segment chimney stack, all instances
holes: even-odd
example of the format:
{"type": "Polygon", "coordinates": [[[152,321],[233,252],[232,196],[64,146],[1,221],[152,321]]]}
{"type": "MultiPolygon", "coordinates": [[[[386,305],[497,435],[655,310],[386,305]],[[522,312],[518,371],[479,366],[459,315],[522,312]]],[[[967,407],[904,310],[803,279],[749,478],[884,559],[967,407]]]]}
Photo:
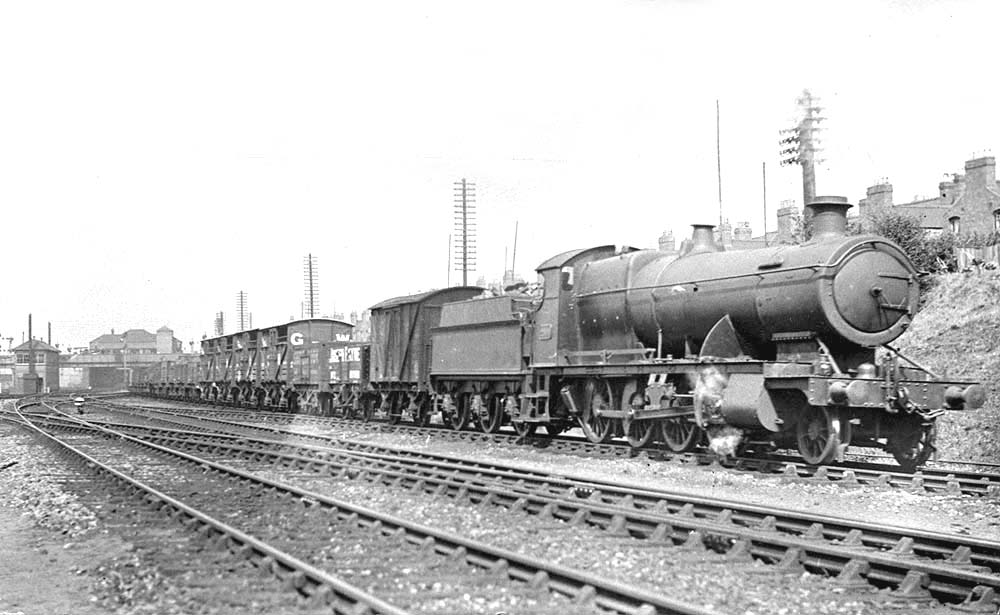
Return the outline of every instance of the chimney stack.
{"type": "Polygon", "coordinates": [[[824,196],[813,199],[807,206],[813,211],[812,222],[813,226],[812,241],[818,241],[845,236],[847,229],[847,211],[852,205],[848,202],[846,197],[834,196],[824,196]]]}
{"type": "Polygon", "coordinates": [[[714,230],[714,225],[692,224],[693,229],[691,242],[680,255],[681,257],[704,253],[719,252],[724,251],[724,248],[715,241],[714,230]]]}

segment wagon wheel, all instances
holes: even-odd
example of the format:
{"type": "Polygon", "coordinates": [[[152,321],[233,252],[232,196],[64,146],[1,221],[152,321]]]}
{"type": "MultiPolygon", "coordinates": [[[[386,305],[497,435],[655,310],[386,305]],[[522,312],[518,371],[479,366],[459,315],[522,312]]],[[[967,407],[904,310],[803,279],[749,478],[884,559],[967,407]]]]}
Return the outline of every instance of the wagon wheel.
{"type": "Polygon", "coordinates": [[[937,449],[935,445],[936,433],[936,422],[926,422],[916,416],[907,417],[898,423],[887,441],[886,448],[894,456],[904,472],[915,472],[919,466],[926,462],[937,449]]]}
{"type": "Polygon", "coordinates": [[[504,413],[504,396],[497,394],[487,394],[485,398],[482,409],[477,414],[477,422],[480,429],[485,433],[494,433],[498,432],[503,423],[504,413]]]}
{"type": "Polygon", "coordinates": [[[317,415],[319,410],[317,397],[313,391],[309,391],[301,396],[299,404],[299,409],[303,414],[312,415],[317,415]]]}
{"type": "Polygon", "coordinates": [[[376,408],[375,405],[375,401],[372,396],[367,394],[363,396],[361,406],[362,404],[362,418],[363,422],[368,422],[374,418],[376,408]]]}
{"type": "Polygon", "coordinates": [[[584,399],[583,416],[579,418],[581,427],[589,440],[595,443],[605,443],[613,436],[615,420],[600,416],[600,412],[611,409],[611,400],[614,399],[610,383],[605,380],[591,379],[586,382],[584,393],[584,399]]]}
{"type": "Polygon", "coordinates": [[[400,424],[402,417],[402,413],[406,403],[406,398],[405,394],[400,393],[398,394],[389,394],[388,403],[383,405],[385,406],[387,413],[387,422],[392,425],[400,424]]]}
{"type": "Polygon", "coordinates": [[[836,457],[840,443],[840,435],[841,431],[839,411],[824,407],[808,406],[798,419],[796,430],[798,449],[805,462],[814,465],[819,465],[828,463],[836,457]]]}
{"type": "Polygon", "coordinates": [[[337,404],[340,408],[343,418],[348,419],[355,419],[362,407],[358,393],[352,389],[342,403],[337,404]]]}
{"type": "Polygon", "coordinates": [[[470,416],[470,408],[472,401],[472,397],[470,393],[460,393],[457,397],[455,406],[452,413],[449,418],[449,424],[454,430],[459,431],[465,429],[469,422],[470,416]]]}
{"type": "Polygon", "coordinates": [[[416,403],[417,409],[414,415],[414,424],[418,426],[425,427],[430,424],[431,420],[432,409],[428,397],[422,395],[416,403]]]}

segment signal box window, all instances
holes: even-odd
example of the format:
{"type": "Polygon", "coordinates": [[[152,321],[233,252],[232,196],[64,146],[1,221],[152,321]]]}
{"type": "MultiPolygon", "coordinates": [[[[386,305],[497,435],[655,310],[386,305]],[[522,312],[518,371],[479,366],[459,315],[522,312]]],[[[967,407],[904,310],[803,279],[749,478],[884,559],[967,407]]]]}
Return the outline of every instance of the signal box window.
{"type": "Polygon", "coordinates": [[[949,223],[951,232],[956,234],[960,232],[960,217],[953,217],[949,219],[949,223]]]}

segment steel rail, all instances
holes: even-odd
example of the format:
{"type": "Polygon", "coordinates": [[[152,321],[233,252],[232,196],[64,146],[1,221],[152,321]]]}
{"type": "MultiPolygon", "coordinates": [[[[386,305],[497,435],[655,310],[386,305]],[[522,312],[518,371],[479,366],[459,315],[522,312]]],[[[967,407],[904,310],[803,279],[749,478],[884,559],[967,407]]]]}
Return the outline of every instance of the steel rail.
{"type": "Polygon", "coordinates": [[[452,471],[460,470],[494,476],[494,479],[523,480],[539,477],[562,488],[578,488],[601,491],[604,498],[615,500],[631,499],[635,506],[657,506],[659,501],[676,502],[674,506],[679,508],[687,504],[709,507],[704,514],[709,515],[725,508],[732,508],[747,515],[746,523],[754,523],[767,516],[783,517],[786,521],[780,527],[786,531],[801,532],[818,523],[823,525],[830,539],[842,539],[853,529],[864,529],[868,547],[891,548],[903,535],[917,538],[927,546],[927,553],[947,557],[962,545],[975,546],[986,554],[980,565],[986,565],[1000,572],[1000,552],[993,541],[983,541],[977,545],[977,539],[883,524],[861,524],[833,516],[794,512],[779,508],[737,503],[706,497],[694,497],[687,494],[666,489],[650,489],[646,486],[630,484],[618,480],[610,481],[578,476],[562,475],[553,478],[547,473],[524,465],[481,461],[449,455],[410,450],[401,447],[344,441],[336,438],[291,431],[280,434],[287,439],[275,444],[289,445],[288,435],[319,445],[323,450],[337,452],[338,449],[356,454],[368,454],[377,459],[392,456],[408,459],[421,459],[428,465],[437,464],[452,471]],[[931,550],[929,545],[941,545],[931,550]]]}
{"type": "Polygon", "coordinates": [[[28,417],[18,412],[21,419],[29,429],[63,451],[73,455],[90,467],[111,477],[134,492],[144,494],[143,498],[150,506],[158,503],[157,508],[164,513],[167,508],[171,517],[182,517],[207,528],[225,538],[227,550],[239,552],[242,556],[264,561],[271,560],[270,571],[279,577],[293,575],[311,587],[307,594],[326,603],[333,603],[336,612],[352,615],[358,612],[357,605],[366,605],[377,613],[388,615],[408,615],[407,611],[398,608],[303,561],[198,510],[168,495],[105,464],[77,448],[55,437],[34,425],[28,417]],[[341,601],[349,602],[351,608],[342,608],[341,601]]]}
{"type": "Polygon", "coordinates": [[[835,575],[847,584],[869,583],[876,586],[889,585],[910,594],[923,588],[954,603],[1000,589],[1000,543],[838,520],[833,525],[827,516],[794,514],[767,508],[748,515],[748,508],[728,502],[706,504],[705,498],[657,499],[648,491],[622,488],[610,503],[605,492],[569,479],[468,469],[454,464],[428,464],[418,459],[355,454],[284,442],[238,438],[232,436],[192,434],[179,431],[157,430],[149,437],[153,441],[221,454],[223,450],[256,462],[317,472],[326,467],[332,475],[375,480],[392,488],[409,489],[502,506],[577,524],[584,522],[625,535],[665,544],[711,545],[725,553],[751,556],[765,561],[800,564],[812,570],[835,575]],[[378,466],[358,462],[375,461],[378,466]],[[417,472],[406,464],[417,464],[417,472]],[[193,435],[199,440],[184,440],[193,435]]]}
{"type": "MultiPolygon", "coordinates": [[[[931,492],[1000,497],[1000,473],[967,471],[926,467],[915,473],[902,472],[898,466],[849,461],[834,465],[811,466],[796,458],[781,455],[764,458],[740,457],[721,463],[709,453],[676,453],[661,447],[634,448],[619,442],[596,444],[586,439],[569,436],[542,437],[536,436],[526,438],[506,433],[486,434],[474,431],[455,431],[445,426],[419,426],[403,424],[390,425],[384,422],[268,412],[255,413],[253,417],[280,424],[350,425],[370,429],[374,426],[384,432],[425,434],[465,441],[509,442],[513,444],[543,445],[551,452],[593,454],[612,457],[650,456],[655,459],[697,465],[715,464],[732,471],[749,471],[783,475],[790,479],[812,479],[834,485],[851,488],[860,484],[931,492]]],[[[143,411],[180,412],[195,416],[198,412],[146,406],[143,411]]],[[[247,419],[246,412],[222,410],[222,414],[243,420],[247,419]]],[[[983,467],[995,467],[993,463],[983,467]]],[[[973,462],[950,462],[969,464],[973,462]]]]}
{"type": "MultiPolygon", "coordinates": [[[[927,470],[911,474],[848,466],[808,466],[800,462],[765,459],[742,458],[723,464],[705,454],[673,454],[655,449],[633,449],[625,445],[605,444],[595,445],[585,441],[570,443],[561,438],[556,440],[537,439],[549,452],[572,453],[593,451],[618,456],[646,455],[653,458],[666,457],[668,461],[694,465],[704,465],[736,471],[750,471],[778,475],[789,481],[814,482],[849,488],[865,485],[881,488],[895,488],[906,489],[913,493],[942,492],[951,495],[967,494],[1000,498],[1000,474],[986,474],[968,473],[963,475],[949,470],[927,470]]],[[[462,441],[518,442],[517,437],[503,434],[485,434],[470,431],[456,432],[444,429],[403,426],[386,426],[379,424],[382,431],[434,435],[462,441]]],[[[161,408],[149,408],[141,411],[164,414],[173,417],[182,416],[243,429],[277,433],[276,428],[243,422],[235,422],[213,417],[204,417],[200,414],[161,408]]],[[[283,422],[290,424],[298,422],[292,417],[283,422]]],[[[250,418],[233,412],[234,417],[242,419],[250,418]]],[[[294,432],[305,439],[311,435],[294,432]]],[[[311,436],[322,442],[321,436],[311,436]]]]}
{"type": "Polygon", "coordinates": [[[557,564],[550,563],[422,525],[311,491],[260,476],[163,446],[65,415],[65,417],[97,430],[108,436],[123,439],[222,473],[258,483],[267,488],[290,494],[306,502],[332,509],[345,516],[356,516],[362,525],[372,526],[378,524],[383,534],[392,534],[402,530],[406,539],[414,544],[424,544],[430,539],[436,552],[449,556],[463,554],[468,563],[491,570],[505,570],[509,578],[546,587],[550,590],[577,599],[593,600],[599,607],[620,613],[640,615],[667,614],[690,615],[709,615],[713,612],[641,588],[607,581],[599,577],[557,564]]]}

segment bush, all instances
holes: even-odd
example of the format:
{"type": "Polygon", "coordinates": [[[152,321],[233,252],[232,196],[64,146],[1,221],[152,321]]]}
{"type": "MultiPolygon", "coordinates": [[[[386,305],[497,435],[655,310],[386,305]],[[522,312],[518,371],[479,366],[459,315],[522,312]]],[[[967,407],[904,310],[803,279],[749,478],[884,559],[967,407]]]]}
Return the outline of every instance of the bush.
{"type": "Polygon", "coordinates": [[[882,236],[896,243],[907,255],[920,272],[939,272],[954,271],[956,266],[954,251],[956,239],[952,233],[944,233],[932,236],[927,234],[916,218],[890,210],[874,213],[865,224],[873,234],[882,236]]]}

